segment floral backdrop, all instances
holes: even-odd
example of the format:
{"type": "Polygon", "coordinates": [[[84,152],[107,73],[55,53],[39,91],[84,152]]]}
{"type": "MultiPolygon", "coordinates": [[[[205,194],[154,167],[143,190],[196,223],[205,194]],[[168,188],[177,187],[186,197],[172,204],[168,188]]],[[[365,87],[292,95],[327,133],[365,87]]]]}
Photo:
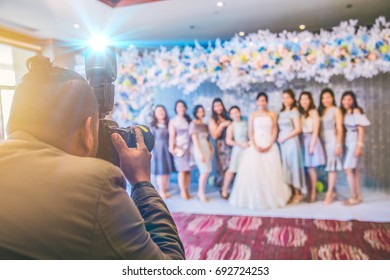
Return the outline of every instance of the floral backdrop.
{"type": "Polygon", "coordinates": [[[114,117],[125,122],[137,119],[152,107],[153,93],[156,87],[162,88],[175,87],[188,94],[197,89],[203,82],[208,81],[214,83],[223,91],[239,88],[246,90],[250,88],[251,84],[267,82],[273,83],[279,88],[287,82],[297,79],[314,80],[321,83],[327,83],[332,76],[341,75],[350,81],[360,77],[370,78],[382,72],[390,72],[390,23],[383,17],[379,17],[371,27],[357,26],[357,20],[350,20],[342,23],[330,31],[322,30],[318,33],[312,33],[307,31],[299,32],[285,32],[274,34],[267,30],[260,30],[243,38],[236,35],[230,40],[223,43],[217,39],[214,46],[203,47],[196,42],[194,47],[174,48],[169,50],[163,47],[157,50],[141,52],[133,46],[122,52],[118,57],[117,106],[114,117]]]}

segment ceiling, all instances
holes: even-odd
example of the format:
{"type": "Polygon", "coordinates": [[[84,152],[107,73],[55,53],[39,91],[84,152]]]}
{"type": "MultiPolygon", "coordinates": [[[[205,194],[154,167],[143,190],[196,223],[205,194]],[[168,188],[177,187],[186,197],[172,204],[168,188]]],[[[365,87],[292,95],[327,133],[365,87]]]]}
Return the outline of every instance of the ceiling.
{"type": "Polygon", "coordinates": [[[339,24],[340,20],[357,19],[361,25],[371,25],[378,16],[383,15],[390,20],[390,0],[235,0],[221,0],[225,5],[221,8],[216,6],[217,0],[169,0],[153,2],[123,7],[112,8],[98,0],[0,0],[0,25],[28,35],[44,39],[56,39],[64,41],[87,40],[95,34],[103,33],[115,40],[142,46],[170,45],[191,43],[196,39],[203,42],[217,38],[228,39],[236,33],[243,31],[247,33],[254,32],[260,29],[269,29],[274,32],[279,32],[285,29],[290,30],[298,30],[299,24],[306,24],[307,30],[317,31],[321,28],[327,29],[339,24]],[[75,23],[81,26],[77,29],[73,27],[75,23]]]}

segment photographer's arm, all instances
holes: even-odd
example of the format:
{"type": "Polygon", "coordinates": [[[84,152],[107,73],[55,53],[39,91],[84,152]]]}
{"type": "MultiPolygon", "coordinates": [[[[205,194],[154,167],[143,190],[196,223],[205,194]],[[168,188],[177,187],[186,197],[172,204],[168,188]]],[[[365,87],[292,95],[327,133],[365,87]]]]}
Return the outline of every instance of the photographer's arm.
{"type": "Polygon", "coordinates": [[[150,183],[150,155],[143,141],[143,137],[137,128],[137,148],[128,148],[126,144],[120,136],[116,134],[113,135],[113,142],[120,156],[121,162],[121,168],[127,178],[132,185],[132,201],[128,196],[126,192],[122,187],[116,186],[102,194],[102,203],[100,214],[102,216],[99,220],[103,223],[102,228],[106,238],[119,257],[125,259],[185,259],[184,249],[178,234],[176,226],[165,204],[155,189],[150,183]]]}

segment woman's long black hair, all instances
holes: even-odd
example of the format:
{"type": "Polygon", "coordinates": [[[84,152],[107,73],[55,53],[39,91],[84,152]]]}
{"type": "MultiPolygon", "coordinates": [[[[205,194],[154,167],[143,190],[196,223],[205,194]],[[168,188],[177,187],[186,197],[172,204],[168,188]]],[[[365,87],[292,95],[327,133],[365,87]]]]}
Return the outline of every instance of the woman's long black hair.
{"type": "Polygon", "coordinates": [[[155,115],[155,112],[157,108],[162,108],[164,111],[166,116],[165,117],[164,122],[167,127],[169,122],[169,117],[166,109],[165,106],[164,106],[160,104],[157,104],[153,112],[151,124],[151,127],[158,128],[157,126],[158,122],[158,121],[155,115]]]}
{"type": "Polygon", "coordinates": [[[356,96],[352,91],[348,91],[344,92],[341,98],[340,104],[340,108],[342,112],[343,116],[344,115],[346,114],[346,110],[343,106],[342,104],[342,100],[347,96],[349,96],[353,99],[352,112],[356,109],[356,108],[360,110],[361,113],[363,113],[363,110],[358,104],[356,96]]]}
{"type": "Polygon", "coordinates": [[[193,110],[193,114],[194,118],[198,120],[198,117],[196,116],[199,109],[203,109],[204,111],[204,107],[201,105],[196,105],[193,110]]]}
{"type": "Polygon", "coordinates": [[[320,96],[319,104],[320,104],[318,109],[320,117],[321,116],[322,116],[324,111],[326,107],[322,104],[322,98],[325,93],[329,93],[332,96],[333,100],[333,104],[335,107],[337,106],[335,101],[335,97],[332,89],[328,88],[326,88],[322,90],[320,96]]]}
{"type": "MultiPolygon", "coordinates": [[[[283,94],[288,94],[293,100],[293,102],[290,108],[290,110],[296,107],[297,107],[297,103],[295,98],[295,94],[292,89],[285,89],[283,92],[283,94]]],[[[285,110],[286,108],[284,104],[282,104],[282,107],[281,112],[285,110]]]]}
{"type": "Polygon", "coordinates": [[[215,98],[212,103],[212,117],[217,124],[218,122],[218,115],[214,110],[214,104],[220,102],[223,108],[223,110],[221,116],[222,117],[227,120],[229,119],[227,111],[225,107],[221,98],[215,98]]]}
{"type": "Polygon", "coordinates": [[[303,91],[300,95],[298,102],[298,108],[301,114],[306,118],[310,115],[309,114],[310,110],[315,109],[317,109],[316,108],[311,92],[305,91],[303,91]],[[301,97],[303,96],[305,95],[309,98],[310,102],[308,110],[306,112],[304,109],[300,104],[301,97]]]}
{"type": "MultiPolygon", "coordinates": [[[[183,104],[186,109],[188,109],[188,107],[185,101],[181,100],[177,100],[175,104],[175,105],[174,109],[176,114],[177,114],[177,109],[176,109],[178,104],[181,103],[183,104]]],[[[184,117],[189,124],[191,122],[191,118],[186,114],[185,113],[184,117]]]]}

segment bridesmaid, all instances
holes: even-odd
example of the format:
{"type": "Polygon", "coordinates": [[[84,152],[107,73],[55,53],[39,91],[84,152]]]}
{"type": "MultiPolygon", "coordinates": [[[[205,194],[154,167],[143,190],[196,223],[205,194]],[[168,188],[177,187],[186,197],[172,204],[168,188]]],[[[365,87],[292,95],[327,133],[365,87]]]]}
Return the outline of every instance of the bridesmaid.
{"type": "Polygon", "coordinates": [[[283,104],[278,119],[279,132],[278,141],[280,145],[282,161],[283,173],[285,182],[291,186],[293,190],[293,194],[290,203],[295,204],[299,203],[303,199],[302,192],[306,192],[305,176],[303,164],[303,158],[300,144],[299,135],[301,132],[301,126],[300,115],[297,106],[294,93],[290,88],[283,91],[283,104]]]}
{"type": "Polygon", "coordinates": [[[231,125],[227,128],[226,139],[227,144],[233,147],[231,154],[231,158],[228,171],[226,171],[221,192],[221,197],[228,200],[229,194],[228,189],[233,178],[238,169],[239,164],[241,155],[243,150],[249,147],[248,131],[248,127],[247,122],[242,120],[240,108],[238,106],[234,106],[229,109],[229,116],[233,121],[231,125]]]}
{"type": "Polygon", "coordinates": [[[181,193],[182,198],[186,200],[190,199],[189,188],[191,178],[190,169],[190,146],[189,123],[191,122],[191,118],[186,114],[187,106],[185,102],[181,100],[178,100],[175,105],[175,111],[177,115],[169,121],[169,149],[171,153],[174,157],[175,166],[178,172],[178,182],[181,193]]]}
{"type": "Polygon", "coordinates": [[[175,172],[174,164],[172,156],[169,151],[169,135],[168,128],[169,118],[166,109],[163,105],[157,105],[155,109],[153,114],[153,118],[151,124],[151,131],[155,138],[155,145],[152,151],[153,155],[151,165],[152,169],[152,173],[156,176],[157,185],[158,185],[160,194],[162,198],[167,198],[171,197],[168,191],[170,173],[175,172]]]}
{"type": "Polygon", "coordinates": [[[216,156],[217,176],[215,185],[221,187],[223,183],[224,175],[229,166],[230,158],[231,147],[226,144],[226,132],[227,128],[231,123],[228,119],[227,112],[225,106],[220,98],[215,98],[212,103],[212,116],[209,123],[209,128],[211,135],[215,140],[216,144],[216,156]]]}
{"type": "Polygon", "coordinates": [[[337,179],[337,172],[342,170],[342,164],[341,160],[342,152],[343,126],[343,118],[341,110],[335,106],[336,105],[333,91],[328,88],[321,90],[319,112],[321,119],[321,136],[325,147],[325,151],[327,159],[325,170],[328,172],[328,188],[324,203],[327,205],[331,204],[336,197],[335,186],[337,179]]]}
{"type": "Polygon", "coordinates": [[[313,100],[312,94],[309,92],[302,92],[299,98],[299,107],[301,114],[301,119],[303,136],[304,158],[304,166],[307,168],[310,179],[310,193],[309,202],[316,202],[316,190],[317,176],[316,167],[320,166],[325,165],[325,155],[322,144],[319,138],[320,122],[320,118],[317,110],[313,100]]]}
{"type": "Polygon", "coordinates": [[[190,124],[189,133],[191,135],[193,144],[193,149],[195,161],[200,173],[198,185],[198,198],[203,202],[209,202],[205,192],[206,187],[208,178],[212,168],[212,159],[213,151],[210,139],[208,128],[206,124],[202,120],[205,116],[205,111],[202,105],[196,105],[193,114],[195,118],[190,124]]]}
{"type": "Polygon", "coordinates": [[[351,91],[347,91],[342,95],[341,102],[341,111],[344,117],[344,125],[346,129],[346,139],[345,143],[346,147],[346,152],[343,167],[346,174],[352,197],[346,200],[344,204],[349,206],[358,204],[362,202],[361,188],[360,183],[360,173],[359,164],[364,144],[365,131],[363,127],[371,125],[369,121],[358,104],[355,94],[351,91]]]}

